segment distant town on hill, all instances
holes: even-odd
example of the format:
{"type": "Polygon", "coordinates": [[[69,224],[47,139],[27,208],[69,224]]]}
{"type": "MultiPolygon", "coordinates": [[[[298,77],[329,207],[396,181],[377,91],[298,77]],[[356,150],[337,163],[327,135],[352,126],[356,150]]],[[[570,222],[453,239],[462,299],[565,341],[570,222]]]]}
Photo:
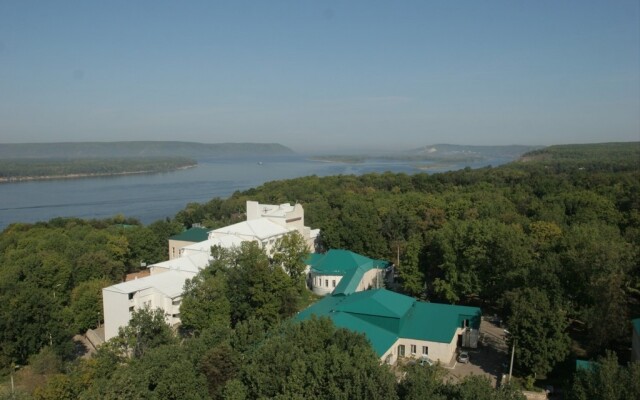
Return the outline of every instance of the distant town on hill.
{"type": "Polygon", "coordinates": [[[360,163],[364,162],[368,159],[382,159],[392,161],[411,161],[418,162],[423,161],[444,163],[471,162],[482,161],[491,159],[502,158],[514,160],[531,151],[542,149],[544,146],[513,145],[497,146],[484,146],[441,144],[429,145],[413,149],[400,152],[364,155],[326,155],[314,157],[315,159],[334,162],[355,163],[360,163]]]}

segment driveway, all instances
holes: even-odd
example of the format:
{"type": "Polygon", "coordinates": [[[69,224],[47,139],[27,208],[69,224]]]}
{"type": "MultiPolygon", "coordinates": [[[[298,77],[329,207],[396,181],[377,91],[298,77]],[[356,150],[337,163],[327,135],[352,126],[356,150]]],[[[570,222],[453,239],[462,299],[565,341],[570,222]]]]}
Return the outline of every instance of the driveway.
{"type": "Polygon", "coordinates": [[[447,374],[446,378],[456,383],[465,377],[473,374],[487,376],[495,387],[498,380],[503,373],[508,373],[508,365],[510,353],[505,341],[505,335],[503,329],[496,324],[484,318],[481,323],[479,346],[475,349],[463,349],[469,353],[469,363],[461,364],[452,359],[452,363],[446,366],[447,374]]]}

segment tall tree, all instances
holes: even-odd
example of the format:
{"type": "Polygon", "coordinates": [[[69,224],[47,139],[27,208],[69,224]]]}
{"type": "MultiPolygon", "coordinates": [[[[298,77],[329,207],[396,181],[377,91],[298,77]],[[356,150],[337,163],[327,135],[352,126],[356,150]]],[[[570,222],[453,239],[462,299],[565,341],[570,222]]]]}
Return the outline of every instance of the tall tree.
{"type": "Polygon", "coordinates": [[[153,310],[145,308],[138,310],[134,310],[128,325],[119,329],[118,335],[114,340],[126,354],[130,354],[135,358],[140,358],[144,356],[147,351],[162,345],[175,343],[176,339],[174,334],[169,326],[165,321],[163,309],[157,308],[153,310]]]}
{"type": "Polygon", "coordinates": [[[301,290],[304,289],[304,273],[306,266],[305,261],[309,254],[309,249],[302,235],[296,231],[285,235],[277,240],[272,253],[272,257],[276,265],[282,267],[301,290]]]}
{"type": "Polygon", "coordinates": [[[515,346],[515,366],[525,374],[544,375],[550,371],[556,363],[564,359],[569,352],[569,338],[566,332],[568,322],[564,311],[551,303],[545,293],[536,288],[522,288],[506,293],[504,297],[504,313],[507,319],[507,324],[510,334],[508,340],[509,346],[515,346]]]}

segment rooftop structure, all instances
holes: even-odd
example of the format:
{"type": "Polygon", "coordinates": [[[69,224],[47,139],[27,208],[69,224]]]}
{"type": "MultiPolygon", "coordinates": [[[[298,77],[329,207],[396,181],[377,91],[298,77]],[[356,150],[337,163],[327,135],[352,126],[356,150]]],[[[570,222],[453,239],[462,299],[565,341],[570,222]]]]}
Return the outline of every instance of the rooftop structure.
{"type": "Polygon", "coordinates": [[[348,294],[374,287],[380,287],[385,274],[389,271],[392,264],[386,261],[372,259],[347,250],[332,249],[323,254],[311,254],[307,260],[310,272],[309,280],[313,292],[319,295],[325,295],[329,293],[338,294],[348,294]]]}
{"type": "Polygon", "coordinates": [[[193,227],[179,234],[170,237],[168,243],[169,241],[169,259],[177,258],[180,254],[180,249],[191,244],[201,242],[208,239],[208,229],[203,228],[199,227],[193,227]]]}

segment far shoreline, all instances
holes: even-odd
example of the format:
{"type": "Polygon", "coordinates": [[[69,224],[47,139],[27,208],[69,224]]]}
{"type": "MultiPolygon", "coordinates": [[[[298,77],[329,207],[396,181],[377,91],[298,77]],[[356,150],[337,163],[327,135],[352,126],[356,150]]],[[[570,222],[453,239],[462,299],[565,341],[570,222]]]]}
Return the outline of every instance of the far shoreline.
{"type": "Polygon", "coordinates": [[[32,176],[16,177],[0,177],[0,184],[7,183],[14,183],[49,180],[58,180],[77,179],[88,178],[103,177],[120,176],[133,175],[150,174],[172,172],[197,167],[197,162],[196,164],[188,165],[165,170],[151,170],[129,171],[106,173],[82,173],[59,175],[32,176]]]}

